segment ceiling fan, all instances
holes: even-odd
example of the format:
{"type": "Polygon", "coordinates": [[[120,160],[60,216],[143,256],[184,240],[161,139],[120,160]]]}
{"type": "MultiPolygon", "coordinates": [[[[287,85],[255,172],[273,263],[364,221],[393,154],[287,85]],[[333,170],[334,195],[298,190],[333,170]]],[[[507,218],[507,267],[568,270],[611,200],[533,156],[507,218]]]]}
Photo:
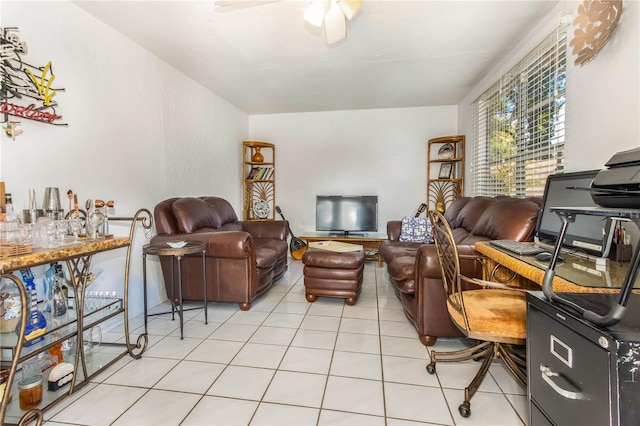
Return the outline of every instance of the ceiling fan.
{"type": "MultiPolygon", "coordinates": [[[[343,40],[346,36],[346,19],[351,20],[359,10],[364,0],[311,0],[304,16],[305,21],[314,26],[321,27],[324,23],[327,44],[333,44],[343,40]]],[[[227,10],[258,6],[282,0],[215,0],[215,6],[221,10],[227,10]]]]}

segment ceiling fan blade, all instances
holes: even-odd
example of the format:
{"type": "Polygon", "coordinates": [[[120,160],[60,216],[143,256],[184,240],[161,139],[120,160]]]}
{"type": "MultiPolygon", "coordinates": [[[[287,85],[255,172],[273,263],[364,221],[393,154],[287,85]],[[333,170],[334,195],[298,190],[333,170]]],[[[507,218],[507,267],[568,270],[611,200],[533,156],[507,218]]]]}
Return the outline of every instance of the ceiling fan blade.
{"type": "Polygon", "coordinates": [[[362,5],[363,0],[340,0],[339,3],[340,6],[347,19],[351,20],[356,14],[359,10],[362,5]]]}
{"type": "Polygon", "coordinates": [[[332,0],[330,9],[325,16],[325,27],[327,44],[332,44],[340,41],[346,37],[346,21],[345,16],[337,5],[335,0],[332,0]]]}
{"type": "Polygon", "coordinates": [[[282,0],[214,0],[214,6],[216,10],[223,11],[227,11],[258,6],[260,6],[271,3],[280,1],[282,0]]]}

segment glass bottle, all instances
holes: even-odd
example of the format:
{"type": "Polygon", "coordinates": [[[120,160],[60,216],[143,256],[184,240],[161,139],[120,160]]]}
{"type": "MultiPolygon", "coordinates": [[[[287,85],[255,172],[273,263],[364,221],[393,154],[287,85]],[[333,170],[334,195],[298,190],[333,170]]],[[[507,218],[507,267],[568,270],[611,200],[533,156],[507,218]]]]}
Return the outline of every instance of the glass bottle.
{"type": "Polygon", "coordinates": [[[12,203],[12,197],[11,193],[6,193],[5,196],[5,211],[6,221],[13,221],[17,220],[17,217],[15,213],[14,207],[12,203]]]}
{"type": "Polygon", "coordinates": [[[55,267],[57,264],[57,262],[52,262],[49,267],[45,272],[43,277],[44,293],[44,301],[43,312],[51,313],[52,297],[52,290],[53,280],[55,272],[55,267]]]}
{"type": "Polygon", "coordinates": [[[73,294],[73,289],[71,288],[71,284],[69,280],[66,276],[62,268],[62,264],[56,264],[55,271],[55,276],[58,280],[60,284],[62,292],[65,302],[69,308],[73,309],[73,302],[69,296],[73,294]]]}
{"type": "Polygon", "coordinates": [[[64,293],[62,287],[63,285],[59,276],[55,275],[53,278],[53,282],[51,291],[52,293],[52,315],[55,317],[61,316],[66,314],[67,310],[67,298],[64,293]]]}

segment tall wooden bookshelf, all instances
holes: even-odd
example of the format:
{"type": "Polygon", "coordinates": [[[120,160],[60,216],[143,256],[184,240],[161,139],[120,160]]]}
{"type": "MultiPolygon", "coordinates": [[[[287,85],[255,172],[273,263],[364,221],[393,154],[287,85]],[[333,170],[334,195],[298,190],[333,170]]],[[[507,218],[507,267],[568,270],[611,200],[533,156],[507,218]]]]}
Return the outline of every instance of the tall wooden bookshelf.
{"type": "Polygon", "coordinates": [[[428,140],[427,153],[427,203],[429,209],[434,209],[443,213],[450,204],[457,198],[463,195],[463,191],[465,164],[465,135],[458,135],[454,136],[445,136],[428,140]]]}
{"type": "Polygon", "coordinates": [[[275,219],[275,197],[276,193],[275,178],[275,145],[271,143],[259,141],[243,141],[243,162],[242,166],[243,180],[243,220],[271,220],[275,219]]]}

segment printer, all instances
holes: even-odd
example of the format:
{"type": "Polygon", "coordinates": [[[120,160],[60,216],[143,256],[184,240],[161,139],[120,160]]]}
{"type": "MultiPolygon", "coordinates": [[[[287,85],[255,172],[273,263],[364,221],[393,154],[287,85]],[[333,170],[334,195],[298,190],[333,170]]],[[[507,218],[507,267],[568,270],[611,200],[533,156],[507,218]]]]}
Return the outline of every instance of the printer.
{"type": "Polygon", "coordinates": [[[640,148],[635,148],[630,150],[618,152],[605,164],[606,168],[597,173],[591,184],[590,192],[594,202],[602,207],[613,208],[636,209],[640,208],[640,148]]]}

